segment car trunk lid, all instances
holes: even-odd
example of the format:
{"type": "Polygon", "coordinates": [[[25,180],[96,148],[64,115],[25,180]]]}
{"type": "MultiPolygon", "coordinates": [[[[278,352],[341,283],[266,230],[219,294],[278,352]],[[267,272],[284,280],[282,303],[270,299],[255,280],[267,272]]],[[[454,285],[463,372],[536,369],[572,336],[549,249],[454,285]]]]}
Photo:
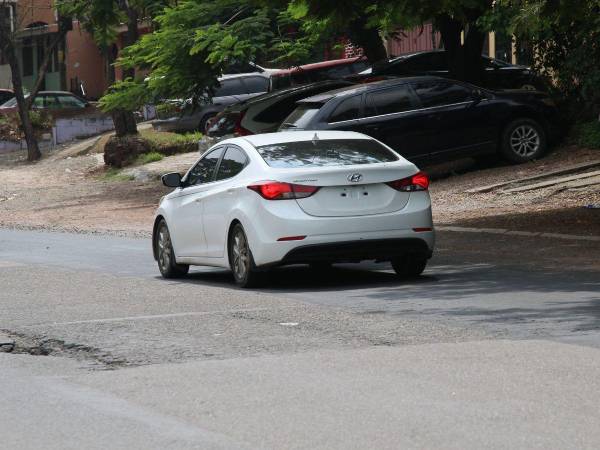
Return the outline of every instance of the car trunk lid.
{"type": "Polygon", "coordinates": [[[278,180],[294,184],[307,185],[319,187],[319,191],[307,198],[296,199],[297,203],[306,214],[318,217],[339,217],[372,215],[389,213],[403,209],[409,200],[410,193],[398,191],[385,184],[391,181],[409,177],[418,171],[412,164],[401,165],[384,163],[370,165],[333,167],[311,169],[295,170],[293,174],[283,174],[278,180]]]}

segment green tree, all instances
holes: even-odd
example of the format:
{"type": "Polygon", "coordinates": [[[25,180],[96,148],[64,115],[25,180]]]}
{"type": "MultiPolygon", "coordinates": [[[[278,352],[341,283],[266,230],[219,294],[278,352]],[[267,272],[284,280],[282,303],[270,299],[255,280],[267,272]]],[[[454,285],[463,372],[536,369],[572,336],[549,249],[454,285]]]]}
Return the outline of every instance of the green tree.
{"type": "Polygon", "coordinates": [[[277,21],[278,11],[265,7],[255,7],[237,0],[187,1],[167,8],[155,19],[157,26],[154,32],[142,36],[140,40],[124,50],[118,62],[125,70],[142,69],[147,76],[115,83],[112,92],[103,97],[101,104],[104,109],[110,111],[123,107],[134,108],[150,100],[158,98],[199,98],[207,94],[217,83],[217,78],[233,63],[261,60],[270,51],[275,35],[273,23],[277,21]]]}
{"type": "Polygon", "coordinates": [[[487,18],[494,26],[506,28],[520,41],[530,46],[535,51],[534,66],[540,72],[545,74],[552,80],[552,84],[560,96],[567,100],[566,104],[573,120],[586,120],[592,117],[597,118],[600,110],[600,0],[500,0],[493,13],[487,18]]]}
{"type": "MultiPolygon", "coordinates": [[[[63,14],[77,18],[83,26],[93,37],[96,43],[109,62],[112,62],[112,54],[111,47],[116,42],[118,35],[118,29],[124,22],[127,27],[123,37],[124,48],[136,43],[139,38],[139,27],[140,21],[152,21],[154,16],[161,13],[171,2],[166,0],[58,0],[56,5],[58,10],[63,14]]],[[[137,127],[132,110],[112,108],[111,111],[117,136],[123,136],[137,133],[137,127]]],[[[126,80],[135,78],[135,67],[131,66],[124,69],[122,77],[126,80]]]]}
{"type": "Polygon", "coordinates": [[[297,19],[316,20],[325,20],[337,33],[347,35],[355,45],[362,47],[368,59],[373,62],[387,58],[382,37],[392,35],[398,27],[409,28],[421,25],[426,22],[432,21],[441,34],[443,43],[447,53],[449,68],[453,77],[478,83],[482,76],[481,55],[487,29],[480,19],[492,10],[492,0],[382,0],[377,1],[367,0],[352,0],[345,2],[342,9],[338,0],[292,0],[288,7],[294,14],[297,19]]]}

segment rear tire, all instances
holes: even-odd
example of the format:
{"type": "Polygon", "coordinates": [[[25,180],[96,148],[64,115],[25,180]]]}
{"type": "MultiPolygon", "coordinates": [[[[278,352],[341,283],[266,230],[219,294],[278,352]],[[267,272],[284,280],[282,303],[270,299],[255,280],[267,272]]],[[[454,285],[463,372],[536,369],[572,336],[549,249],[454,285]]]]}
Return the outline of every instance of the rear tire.
{"type": "Polygon", "coordinates": [[[264,273],[257,271],[249,246],[247,237],[241,224],[237,223],[233,228],[230,234],[228,247],[230,267],[234,277],[235,283],[242,288],[246,288],[257,287],[264,282],[264,273]]]}
{"type": "Polygon", "coordinates": [[[405,255],[405,256],[396,258],[391,261],[393,269],[400,278],[405,279],[415,278],[421,275],[425,269],[427,264],[427,259],[411,255],[405,255]]]}
{"type": "Polygon", "coordinates": [[[545,153],[547,144],[545,131],[539,123],[532,119],[522,118],[513,121],[507,125],[502,134],[500,151],[503,157],[509,161],[518,164],[530,161],[538,158],[545,153]]]}
{"type": "Polygon", "coordinates": [[[157,228],[156,243],[158,266],[162,276],[166,279],[183,277],[189,272],[189,265],[178,264],[177,265],[169,231],[165,221],[161,220],[157,228]]]}

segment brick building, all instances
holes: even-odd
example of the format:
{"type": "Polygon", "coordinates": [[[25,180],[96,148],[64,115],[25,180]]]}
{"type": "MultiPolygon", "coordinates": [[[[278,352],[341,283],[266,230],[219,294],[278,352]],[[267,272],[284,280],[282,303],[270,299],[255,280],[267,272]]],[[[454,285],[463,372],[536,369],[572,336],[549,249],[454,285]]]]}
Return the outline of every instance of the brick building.
{"type": "MultiPolygon", "coordinates": [[[[59,44],[52,57],[42,88],[46,90],[67,90],[81,94],[81,86],[89,99],[98,99],[114,79],[119,76],[96,45],[90,34],[84,31],[77,20],[72,22],[72,30],[68,32],[64,40],[59,44]]],[[[44,57],[45,44],[58,32],[58,16],[51,0],[14,0],[12,3],[4,2],[16,30],[19,43],[18,57],[20,62],[24,85],[28,90],[32,87],[38,75],[38,71],[44,57]]],[[[2,60],[0,66],[0,88],[10,88],[12,85],[9,66],[2,60]]],[[[120,37],[112,50],[113,56],[117,54],[121,41],[120,37]]],[[[124,28],[119,32],[124,33],[124,28]]]]}

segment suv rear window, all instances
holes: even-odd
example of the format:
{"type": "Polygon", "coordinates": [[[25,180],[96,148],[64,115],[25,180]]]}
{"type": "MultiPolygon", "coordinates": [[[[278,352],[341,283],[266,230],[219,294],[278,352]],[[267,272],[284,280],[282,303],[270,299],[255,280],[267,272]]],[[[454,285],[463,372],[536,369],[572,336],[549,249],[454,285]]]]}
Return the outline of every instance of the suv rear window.
{"type": "Polygon", "coordinates": [[[281,126],[281,129],[304,129],[310,122],[318,112],[323,105],[319,103],[314,104],[308,103],[301,103],[284,121],[281,126]]]}
{"type": "Polygon", "coordinates": [[[394,153],[376,141],[368,139],[336,139],[334,140],[318,140],[282,143],[256,147],[258,152],[269,166],[276,168],[284,168],[333,166],[358,165],[391,162],[399,159],[394,153]]]}

